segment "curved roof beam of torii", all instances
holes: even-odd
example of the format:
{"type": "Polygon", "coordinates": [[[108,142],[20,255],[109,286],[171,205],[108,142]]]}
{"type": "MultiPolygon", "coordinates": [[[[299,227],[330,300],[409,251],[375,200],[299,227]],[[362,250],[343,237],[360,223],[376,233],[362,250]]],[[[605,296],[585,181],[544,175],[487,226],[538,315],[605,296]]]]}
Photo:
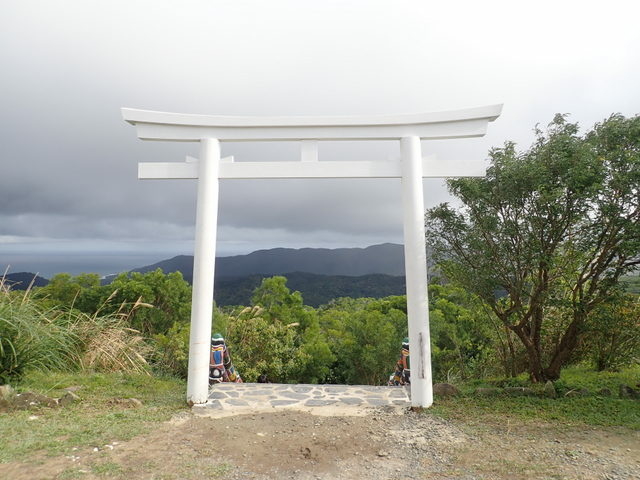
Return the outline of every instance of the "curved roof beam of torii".
{"type": "Polygon", "coordinates": [[[123,119],[136,127],[138,137],[145,140],[198,141],[203,138],[215,138],[221,141],[240,141],[303,140],[307,139],[328,140],[394,140],[410,136],[417,136],[423,139],[448,139],[477,137],[485,135],[488,123],[495,120],[501,114],[502,104],[451,111],[394,115],[346,116],[342,117],[288,116],[263,117],[255,116],[224,116],[172,113],[122,108],[123,119]]]}

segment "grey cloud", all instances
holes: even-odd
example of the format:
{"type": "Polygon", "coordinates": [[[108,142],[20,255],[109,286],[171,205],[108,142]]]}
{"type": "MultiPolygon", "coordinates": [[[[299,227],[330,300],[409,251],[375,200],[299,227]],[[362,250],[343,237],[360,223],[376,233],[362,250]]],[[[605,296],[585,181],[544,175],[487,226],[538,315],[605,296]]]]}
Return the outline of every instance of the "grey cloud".
{"type": "MultiPolygon", "coordinates": [[[[198,156],[198,145],[139,141],[133,128],[121,120],[119,107],[234,115],[344,115],[430,111],[505,102],[504,114],[489,127],[487,138],[423,143],[425,154],[435,154],[442,160],[485,160],[489,148],[514,139],[524,148],[531,142],[534,123],[546,124],[556,112],[569,112],[587,128],[616,110],[628,115],[640,112],[640,62],[636,62],[640,34],[633,15],[620,16],[617,11],[630,6],[614,1],[598,9],[584,4],[578,13],[565,4],[543,0],[533,8],[492,1],[468,5],[462,14],[456,4],[404,1],[392,5],[382,0],[302,4],[296,0],[229,2],[189,1],[180,3],[114,1],[102,3],[75,1],[57,3],[28,0],[3,2],[0,8],[0,49],[2,109],[0,113],[0,235],[6,236],[0,254],[9,250],[9,235],[32,240],[31,247],[59,249],[62,241],[72,245],[93,241],[105,251],[119,247],[136,251],[138,240],[159,251],[190,247],[195,216],[196,181],[137,181],[138,161],[182,161],[185,155],[198,156]]],[[[226,181],[220,186],[219,250],[236,254],[272,246],[353,246],[402,239],[400,182],[391,180],[334,181],[226,181]]],[[[398,142],[320,144],[321,160],[387,160],[399,156],[398,142]]],[[[223,153],[242,161],[296,160],[297,144],[228,144],[223,144],[223,153]]],[[[427,206],[449,199],[441,180],[425,180],[425,199],[427,206]]]]}

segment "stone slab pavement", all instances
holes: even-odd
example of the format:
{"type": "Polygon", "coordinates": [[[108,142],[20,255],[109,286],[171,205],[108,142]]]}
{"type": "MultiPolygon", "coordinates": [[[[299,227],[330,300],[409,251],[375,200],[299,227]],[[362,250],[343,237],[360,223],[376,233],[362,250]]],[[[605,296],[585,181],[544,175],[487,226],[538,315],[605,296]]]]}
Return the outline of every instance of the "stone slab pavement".
{"type": "Polygon", "coordinates": [[[318,415],[345,416],[363,415],[373,408],[382,408],[402,412],[410,407],[409,388],[392,386],[326,385],[254,383],[219,383],[210,388],[209,399],[206,404],[193,406],[193,412],[200,415],[215,417],[223,417],[233,415],[271,412],[286,409],[304,411],[318,415]]]}

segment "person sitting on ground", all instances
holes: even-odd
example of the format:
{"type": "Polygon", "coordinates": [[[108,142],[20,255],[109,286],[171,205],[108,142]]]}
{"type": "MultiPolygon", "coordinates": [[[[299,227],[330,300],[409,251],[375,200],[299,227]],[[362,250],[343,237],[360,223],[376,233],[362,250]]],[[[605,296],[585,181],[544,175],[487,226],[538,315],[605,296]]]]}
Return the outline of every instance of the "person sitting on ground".
{"type": "Polygon", "coordinates": [[[242,383],[242,380],[240,376],[236,371],[232,363],[229,352],[224,339],[218,332],[212,336],[211,343],[210,365],[209,382],[210,385],[215,383],[228,382],[242,383]]]}
{"type": "Polygon", "coordinates": [[[393,386],[410,385],[410,365],[409,344],[409,340],[406,336],[403,341],[400,355],[394,372],[391,376],[388,383],[389,385],[393,386]]]}

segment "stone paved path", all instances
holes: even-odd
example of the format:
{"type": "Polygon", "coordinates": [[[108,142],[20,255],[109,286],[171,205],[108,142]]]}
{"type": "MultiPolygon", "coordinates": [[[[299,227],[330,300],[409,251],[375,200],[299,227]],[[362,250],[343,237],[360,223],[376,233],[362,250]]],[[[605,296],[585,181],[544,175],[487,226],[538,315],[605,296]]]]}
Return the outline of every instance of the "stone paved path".
{"type": "Polygon", "coordinates": [[[326,385],[239,383],[221,383],[211,387],[208,403],[194,407],[194,412],[202,415],[218,417],[247,413],[254,413],[274,411],[280,409],[291,409],[326,415],[354,415],[361,414],[367,409],[377,407],[390,407],[401,409],[410,407],[408,388],[400,387],[378,386],[326,385]]]}

